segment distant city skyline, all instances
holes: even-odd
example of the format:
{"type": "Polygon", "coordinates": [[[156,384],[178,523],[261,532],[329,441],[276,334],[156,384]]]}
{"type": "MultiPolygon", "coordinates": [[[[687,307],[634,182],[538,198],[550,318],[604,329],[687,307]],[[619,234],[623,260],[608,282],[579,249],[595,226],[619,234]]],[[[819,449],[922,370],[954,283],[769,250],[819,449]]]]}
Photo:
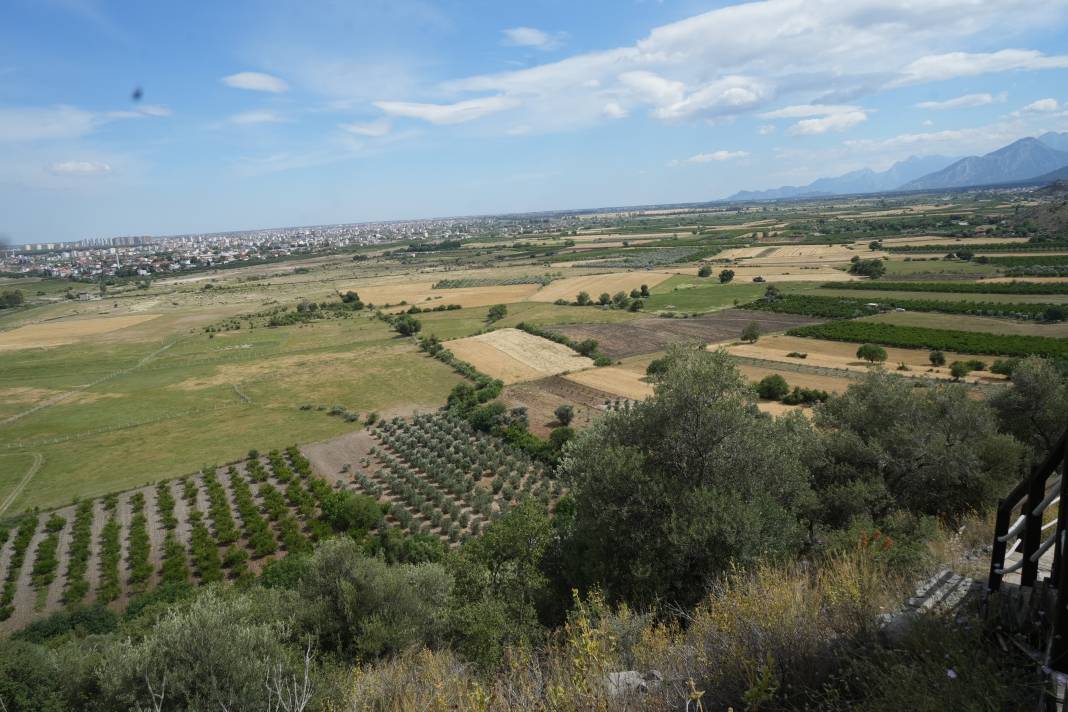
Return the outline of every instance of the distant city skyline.
{"type": "Polygon", "coordinates": [[[702,202],[749,190],[795,185],[865,167],[881,170],[909,156],[982,154],[1019,138],[1068,128],[1068,0],[980,2],[973,0],[933,0],[929,2],[780,0],[746,3],[701,2],[696,0],[492,3],[422,1],[289,3],[273,0],[169,4],[75,0],[12,0],[0,8],[0,238],[18,244],[138,235],[165,235],[627,205],[702,202]]]}

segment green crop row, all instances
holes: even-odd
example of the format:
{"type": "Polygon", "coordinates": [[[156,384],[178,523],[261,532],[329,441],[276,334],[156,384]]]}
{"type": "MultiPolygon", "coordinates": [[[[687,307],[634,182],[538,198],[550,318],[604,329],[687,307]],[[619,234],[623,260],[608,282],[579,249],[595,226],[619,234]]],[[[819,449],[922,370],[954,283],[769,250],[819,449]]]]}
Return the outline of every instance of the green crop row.
{"type": "Polygon", "coordinates": [[[143,591],[153,571],[153,567],[150,561],[151,548],[146,516],[144,510],[145,502],[143,493],[137,492],[131,499],[131,503],[133,512],[128,533],[128,541],[127,562],[130,569],[129,581],[131,589],[135,591],[143,591]]]}
{"type": "Polygon", "coordinates": [[[1063,320],[1064,309],[1056,305],[960,301],[903,299],[897,299],[891,296],[880,300],[879,307],[869,307],[865,301],[853,298],[806,295],[785,295],[777,299],[756,301],[741,307],[747,309],[830,318],[850,318],[879,312],[880,308],[903,309],[910,311],[976,315],[1057,321],[1063,320]]]}
{"type": "Polygon", "coordinates": [[[1050,241],[1048,242],[1030,242],[1022,243],[1018,242],[978,243],[971,244],[961,243],[954,243],[919,245],[906,244],[885,246],[881,248],[892,253],[948,253],[962,251],[975,253],[980,252],[1010,252],[1068,250],[1068,242],[1058,241],[1050,241]]]}
{"type": "Polygon", "coordinates": [[[101,550],[100,555],[100,587],[96,597],[98,601],[109,602],[118,598],[121,592],[121,586],[119,565],[121,560],[120,542],[121,528],[114,508],[100,535],[101,550]]]}
{"type": "Polygon", "coordinates": [[[26,551],[36,531],[38,521],[36,516],[27,516],[19,525],[14,538],[12,551],[7,566],[7,572],[3,590],[0,596],[0,620],[5,620],[10,617],[13,612],[12,605],[17,587],[17,583],[25,558],[26,551]]]}
{"type": "Polygon", "coordinates": [[[1020,335],[1005,335],[893,325],[879,322],[847,321],[835,321],[821,324],[800,327],[789,330],[787,335],[849,342],[881,344],[885,346],[953,351],[965,353],[1016,356],[1040,355],[1050,357],[1068,357],[1068,340],[1047,337],[1020,335]]]}
{"type": "Polygon", "coordinates": [[[81,601],[89,591],[89,584],[86,575],[90,553],[92,526],[94,518],[94,505],[92,500],[83,500],[77,506],[72,527],[72,534],[66,578],[65,601],[69,604],[75,604],[81,601]]]}
{"type": "Polygon", "coordinates": [[[991,294],[1018,294],[1033,295],[1068,294],[1068,283],[1035,283],[1019,282],[997,283],[956,282],[931,282],[917,281],[895,282],[867,280],[854,282],[834,282],[822,284],[821,288],[838,290],[893,291],[991,294]]]}

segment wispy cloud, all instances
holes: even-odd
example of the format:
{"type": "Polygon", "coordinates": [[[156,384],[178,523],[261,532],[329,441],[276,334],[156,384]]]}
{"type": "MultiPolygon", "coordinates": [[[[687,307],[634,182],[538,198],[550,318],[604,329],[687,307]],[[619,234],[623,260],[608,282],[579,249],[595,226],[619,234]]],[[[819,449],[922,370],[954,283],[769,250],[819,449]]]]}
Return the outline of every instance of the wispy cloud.
{"type": "Polygon", "coordinates": [[[275,93],[284,93],[290,88],[283,79],[269,74],[257,72],[241,72],[223,77],[221,81],[228,86],[245,90],[275,93]]]}
{"type": "Polygon", "coordinates": [[[112,168],[108,163],[88,161],[64,161],[51,164],[48,168],[49,172],[58,176],[90,176],[106,174],[111,172],[112,168]]]}
{"type": "Polygon", "coordinates": [[[544,50],[556,49],[560,44],[562,39],[562,33],[553,34],[531,27],[520,26],[506,29],[501,32],[504,36],[503,43],[510,46],[529,47],[544,50]]]}
{"type": "Polygon", "coordinates": [[[1023,107],[1018,111],[1013,113],[1014,117],[1024,114],[1041,114],[1057,112],[1062,107],[1056,98],[1044,98],[1033,102],[1023,107]]]}
{"type": "Polygon", "coordinates": [[[940,101],[926,101],[915,104],[916,108],[932,110],[947,110],[965,108],[973,108],[992,104],[996,102],[1005,102],[1007,95],[1003,93],[996,96],[989,93],[976,93],[964,95],[949,99],[940,101]]]}
{"type": "Polygon", "coordinates": [[[1019,70],[1068,69],[1068,55],[1059,55],[1049,56],[1035,50],[1015,49],[1005,49],[996,52],[983,53],[954,52],[922,57],[911,62],[904,67],[899,78],[891,82],[890,86],[901,86],[925,82],[941,81],[956,78],[1019,70]]]}
{"type": "Polygon", "coordinates": [[[289,120],[276,112],[269,110],[251,110],[233,115],[229,119],[230,123],[241,125],[247,125],[277,123],[284,123],[289,120]]]}
{"type": "Polygon", "coordinates": [[[375,102],[375,106],[390,115],[419,119],[434,124],[456,124],[471,121],[487,115],[511,109],[519,105],[519,101],[503,96],[492,96],[446,104],[440,104],[409,102],[393,102],[383,101],[375,102]]]}
{"type": "Polygon", "coordinates": [[[718,150],[713,152],[699,153],[681,161],[677,160],[673,160],[669,162],[668,166],[676,166],[682,164],[700,164],[714,162],[720,162],[739,159],[747,157],[749,153],[743,150],[730,151],[728,150],[718,150]]]}
{"type": "Polygon", "coordinates": [[[379,137],[384,136],[390,132],[392,128],[392,124],[388,120],[383,119],[365,123],[347,123],[339,124],[339,128],[349,133],[362,136],[373,137],[379,137]]]}

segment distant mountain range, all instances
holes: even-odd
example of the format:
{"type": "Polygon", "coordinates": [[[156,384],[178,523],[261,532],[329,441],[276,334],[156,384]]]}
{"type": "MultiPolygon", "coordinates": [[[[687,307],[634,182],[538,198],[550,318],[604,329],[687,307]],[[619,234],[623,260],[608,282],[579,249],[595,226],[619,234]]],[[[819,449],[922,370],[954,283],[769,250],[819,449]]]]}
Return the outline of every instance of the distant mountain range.
{"type": "Polygon", "coordinates": [[[1036,138],[1024,138],[988,154],[957,159],[940,156],[910,157],[881,172],[863,169],[835,177],[818,179],[804,186],[788,186],[764,191],[741,191],[731,196],[727,200],[752,201],[898,191],[931,190],[1032,181],[1047,182],[1068,177],[1068,133],[1049,132],[1036,138]]]}

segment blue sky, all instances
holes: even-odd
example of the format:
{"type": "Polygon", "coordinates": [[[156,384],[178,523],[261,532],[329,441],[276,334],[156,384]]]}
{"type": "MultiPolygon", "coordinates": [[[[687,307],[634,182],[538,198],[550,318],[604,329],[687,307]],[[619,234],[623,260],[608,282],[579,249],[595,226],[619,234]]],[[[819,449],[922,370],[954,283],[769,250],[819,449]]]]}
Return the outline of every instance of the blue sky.
{"type": "Polygon", "coordinates": [[[1022,136],[1068,127],[1068,0],[833,0],[771,0],[754,3],[617,0],[501,2],[344,1],[108,2],[93,0],[5,0],[0,7],[0,232],[16,243],[133,234],[169,234],[279,226],[715,199],[740,190],[796,184],[866,166],[881,169],[912,154],[967,155],[991,150],[1022,136]]]}

